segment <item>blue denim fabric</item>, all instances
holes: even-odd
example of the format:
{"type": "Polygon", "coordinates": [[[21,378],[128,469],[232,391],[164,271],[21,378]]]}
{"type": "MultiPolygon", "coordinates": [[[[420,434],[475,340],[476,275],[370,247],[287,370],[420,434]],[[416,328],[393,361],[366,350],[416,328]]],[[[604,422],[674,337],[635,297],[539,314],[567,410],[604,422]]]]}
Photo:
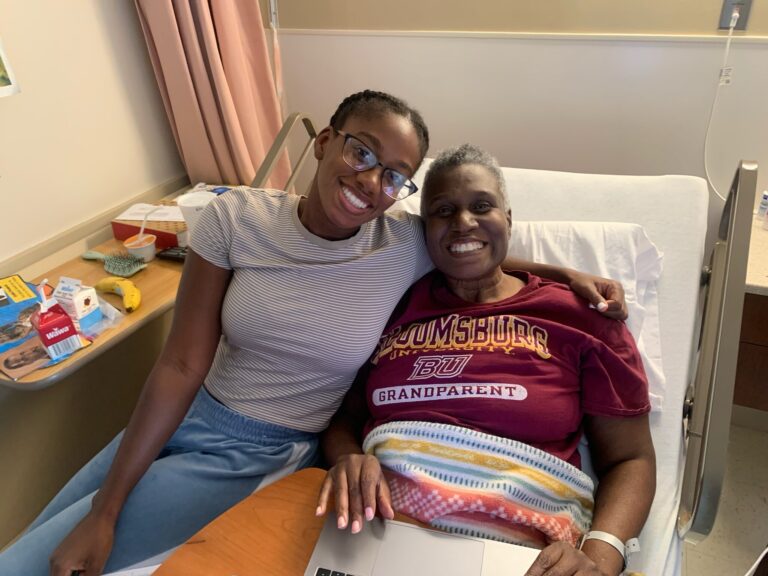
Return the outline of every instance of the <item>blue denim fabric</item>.
{"type": "MultiPolygon", "coordinates": [[[[181,544],[213,519],[256,490],[294,471],[314,463],[317,452],[317,435],[251,419],[225,407],[202,388],[180,426],[128,497],[117,524],[114,545],[105,572],[121,569],[181,544]]],[[[47,576],[49,572],[49,557],[64,537],[89,511],[92,498],[106,476],[122,437],[122,432],[73,477],[37,518],[22,537],[0,555],[0,576],[47,576]]]]}

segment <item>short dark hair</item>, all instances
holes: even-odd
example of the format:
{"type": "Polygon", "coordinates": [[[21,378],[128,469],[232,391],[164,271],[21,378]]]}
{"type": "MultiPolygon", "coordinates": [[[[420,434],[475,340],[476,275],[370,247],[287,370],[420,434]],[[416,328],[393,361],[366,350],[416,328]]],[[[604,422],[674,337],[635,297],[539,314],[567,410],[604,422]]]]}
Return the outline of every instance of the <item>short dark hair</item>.
{"type": "Polygon", "coordinates": [[[409,120],[415,129],[419,140],[420,162],[425,157],[429,147],[429,135],[427,127],[420,113],[411,107],[404,101],[387,93],[370,90],[365,90],[346,97],[339,105],[330,120],[330,126],[338,130],[342,129],[348,118],[354,116],[369,117],[376,114],[391,113],[401,116],[409,120]]]}
{"type": "Polygon", "coordinates": [[[421,216],[425,218],[426,203],[424,200],[428,191],[434,186],[434,182],[443,172],[466,165],[475,165],[483,167],[490,173],[497,183],[499,193],[502,199],[502,206],[505,211],[509,209],[509,202],[507,197],[505,180],[496,158],[476,145],[466,143],[457,147],[449,148],[440,152],[437,157],[430,165],[425,175],[422,190],[421,216]]]}

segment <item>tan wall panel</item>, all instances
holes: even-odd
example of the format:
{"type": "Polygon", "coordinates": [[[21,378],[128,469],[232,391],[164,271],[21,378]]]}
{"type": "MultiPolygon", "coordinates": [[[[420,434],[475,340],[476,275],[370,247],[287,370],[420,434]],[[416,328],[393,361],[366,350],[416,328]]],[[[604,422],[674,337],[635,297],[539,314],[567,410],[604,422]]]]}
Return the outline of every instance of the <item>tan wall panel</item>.
{"type": "MultiPolygon", "coordinates": [[[[355,30],[445,30],[560,33],[662,34],[715,34],[722,5],[720,0],[629,1],[601,0],[548,0],[544,2],[527,2],[504,0],[392,0],[385,2],[365,2],[345,0],[281,0],[279,4],[279,19],[281,28],[355,30]]],[[[746,33],[753,35],[768,35],[768,6],[763,2],[754,2],[746,33]]],[[[264,11],[268,5],[268,0],[262,0],[264,11]]]]}
{"type": "Polygon", "coordinates": [[[78,470],[125,426],[144,382],[162,348],[170,327],[173,312],[167,312],[140,329],[119,345],[107,351],[69,377],[44,390],[26,392],[0,387],[0,465],[4,471],[0,480],[0,538],[0,549],[19,534],[37,515],[69,479],[78,470]]]}

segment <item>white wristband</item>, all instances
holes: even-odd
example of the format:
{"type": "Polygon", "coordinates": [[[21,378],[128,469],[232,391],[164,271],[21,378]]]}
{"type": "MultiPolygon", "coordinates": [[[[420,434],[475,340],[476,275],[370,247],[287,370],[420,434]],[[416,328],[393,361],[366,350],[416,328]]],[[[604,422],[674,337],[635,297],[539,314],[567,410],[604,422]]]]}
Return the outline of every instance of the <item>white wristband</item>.
{"type": "Polygon", "coordinates": [[[626,568],[629,558],[632,554],[640,550],[639,542],[637,538],[631,538],[625,543],[612,534],[601,531],[590,531],[583,536],[579,548],[580,550],[586,541],[592,539],[600,540],[610,545],[616,549],[622,557],[623,561],[623,569],[626,568]]]}

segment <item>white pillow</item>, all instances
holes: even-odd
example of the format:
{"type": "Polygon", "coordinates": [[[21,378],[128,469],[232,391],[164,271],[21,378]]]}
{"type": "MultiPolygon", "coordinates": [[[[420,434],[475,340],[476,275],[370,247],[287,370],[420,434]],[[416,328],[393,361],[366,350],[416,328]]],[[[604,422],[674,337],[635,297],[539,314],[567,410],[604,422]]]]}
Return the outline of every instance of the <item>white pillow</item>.
{"type": "Polygon", "coordinates": [[[635,338],[648,377],[652,411],[661,411],[665,385],[660,344],[657,285],[662,269],[662,255],[649,239],[643,227],[637,224],[605,222],[527,221],[513,221],[509,255],[537,262],[568,267],[620,281],[624,287],[629,315],[626,324],[635,338]]]}

